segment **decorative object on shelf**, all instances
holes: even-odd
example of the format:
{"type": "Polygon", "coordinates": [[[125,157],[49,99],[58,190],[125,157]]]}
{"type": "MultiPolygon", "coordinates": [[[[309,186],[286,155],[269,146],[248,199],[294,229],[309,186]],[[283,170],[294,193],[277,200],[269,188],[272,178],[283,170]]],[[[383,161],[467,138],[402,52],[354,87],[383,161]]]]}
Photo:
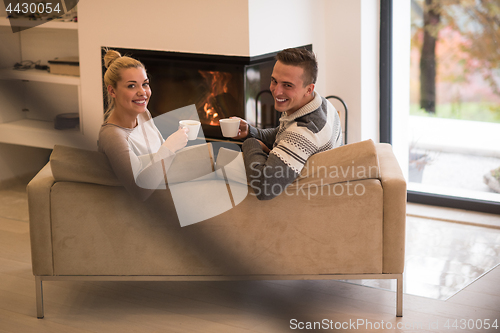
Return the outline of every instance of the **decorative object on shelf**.
{"type": "Polygon", "coordinates": [[[57,58],[48,61],[50,69],[49,72],[52,74],[56,74],[69,75],[78,76],[80,75],[79,62],[79,56],[73,56],[71,57],[65,57],[57,58]]]}
{"type": "Polygon", "coordinates": [[[484,178],[484,183],[488,185],[493,191],[500,193],[500,167],[497,168],[492,170],[484,175],[483,180],[484,178]]]}
{"type": "Polygon", "coordinates": [[[39,60],[35,62],[30,60],[23,60],[25,61],[18,62],[14,64],[13,69],[16,70],[24,70],[33,69],[43,70],[47,71],[49,68],[48,66],[39,64],[41,61],[39,60]]]}
{"type": "Polygon", "coordinates": [[[79,114],[77,113],[63,113],[65,114],[60,114],[55,117],[54,122],[54,128],[60,130],[67,129],[71,129],[75,128],[79,126],[79,114]]]}

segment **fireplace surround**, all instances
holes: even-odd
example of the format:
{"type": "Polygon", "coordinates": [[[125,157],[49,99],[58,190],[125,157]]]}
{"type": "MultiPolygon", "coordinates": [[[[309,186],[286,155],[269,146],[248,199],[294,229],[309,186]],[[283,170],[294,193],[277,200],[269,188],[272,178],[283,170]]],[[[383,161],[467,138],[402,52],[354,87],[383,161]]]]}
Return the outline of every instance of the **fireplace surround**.
{"type": "MultiPolygon", "coordinates": [[[[152,89],[152,94],[148,108],[154,117],[187,105],[195,104],[205,137],[210,138],[222,138],[218,120],[234,116],[245,119],[258,128],[277,127],[279,115],[274,109],[274,102],[269,90],[270,79],[275,61],[276,52],[251,57],[174,52],[109,47],[125,55],[130,56],[141,61],[146,66],[152,89]]],[[[305,48],[312,50],[312,45],[306,45],[305,48]]]]}

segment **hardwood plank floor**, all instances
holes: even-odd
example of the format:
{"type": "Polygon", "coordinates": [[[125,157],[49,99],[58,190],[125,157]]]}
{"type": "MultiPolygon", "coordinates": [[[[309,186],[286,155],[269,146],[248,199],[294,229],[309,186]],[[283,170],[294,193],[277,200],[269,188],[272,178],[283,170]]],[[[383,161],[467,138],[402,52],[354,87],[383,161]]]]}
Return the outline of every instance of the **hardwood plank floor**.
{"type": "MultiPolygon", "coordinates": [[[[500,329],[481,330],[476,327],[477,320],[489,319],[490,324],[496,319],[500,326],[500,266],[496,267],[446,301],[404,294],[404,318],[395,318],[395,292],[338,281],[268,281],[190,282],[136,282],[56,281],[44,282],[45,319],[36,319],[34,278],[31,271],[29,236],[29,227],[24,213],[9,212],[9,217],[0,217],[0,332],[51,332],[126,332],[256,332],[260,333],[302,331],[294,328],[296,323],[317,322],[324,325],[331,320],[333,327],[344,324],[343,332],[443,332],[458,331],[465,332],[500,331],[500,329]],[[463,319],[468,323],[474,323],[474,327],[463,330],[452,327],[455,320],[458,326],[463,319]],[[364,323],[357,327],[351,324],[364,323]]],[[[303,331],[329,331],[317,328],[303,331]]]]}
{"type": "MultiPolygon", "coordinates": [[[[295,319],[299,322],[321,322],[326,319],[341,323],[364,322],[363,328],[347,328],[341,331],[370,331],[370,327],[380,327],[382,321],[395,327],[399,323],[402,329],[385,329],[384,332],[449,332],[444,326],[447,320],[451,326],[454,320],[485,319],[500,319],[500,266],[494,269],[448,300],[444,301],[409,295],[404,295],[404,318],[395,318],[395,292],[336,281],[264,281],[198,282],[106,282],[54,281],[44,283],[46,317],[42,320],[36,319],[34,280],[31,272],[28,224],[23,221],[0,218],[0,332],[237,332],[292,332],[290,320],[295,319]]],[[[467,328],[467,332],[482,331],[467,328]]]]}

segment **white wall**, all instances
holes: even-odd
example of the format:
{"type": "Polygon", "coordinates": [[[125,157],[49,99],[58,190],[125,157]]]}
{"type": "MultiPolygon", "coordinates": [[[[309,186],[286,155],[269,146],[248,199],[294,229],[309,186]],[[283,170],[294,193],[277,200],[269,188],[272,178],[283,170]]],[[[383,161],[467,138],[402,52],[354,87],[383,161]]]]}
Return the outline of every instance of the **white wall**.
{"type": "Polygon", "coordinates": [[[311,0],[307,1],[301,0],[248,0],[249,14],[249,30],[250,42],[249,46],[250,56],[252,56],[274,52],[283,49],[312,43],[316,32],[319,19],[324,16],[321,10],[324,0],[311,0]]]}
{"type": "Polygon", "coordinates": [[[378,0],[327,0],[326,5],[326,39],[325,44],[328,60],[326,68],[327,72],[327,86],[328,94],[337,95],[345,100],[349,109],[348,143],[372,138],[375,142],[379,142],[379,93],[378,89],[379,47],[379,21],[380,13],[378,0]]]}
{"type": "Polygon", "coordinates": [[[103,46],[214,54],[249,56],[249,46],[248,1],[220,0],[175,0],[163,1],[149,0],[139,1],[131,0],[113,1],[85,0],[78,3],[81,82],[81,90],[83,117],[82,121],[85,136],[92,139],[91,148],[95,149],[103,112],[102,97],[101,48],[103,46]]]}
{"type": "Polygon", "coordinates": [[[313,50],[317,57],[320,70],[316,86],[316,90],[322,95],[326,94],[326,67],[327,57],[325,51],[325,0],[248,0],[249,26],[249,56],[255,56],[275,52],[287,48],[300,46],[309,44],[313,44],[313,50]]]}
{"type": "Polygon", "coordinates": [[[91,145],[95,146],[103,114],[102,98],[101,47],[105,46],[241,56],[253,56],[277,51],[284,48],[312,44],[318,58],[320,71],[316,88],[321,95],[335,94],[343,98],[349,106],[349,143],[370,138],[378,142],[378,60],[379,0],[218,0],[155,1],[149,0],[139,2],[130,0],[105,2],[97,0],[87,0],[79,2],[79,43],[81,74],[82,120],[85,136],[92,139],[91,145]]]}
{"type": "Polygon", "coordinates": [[[361,125],[361,140],[372,139],[377,142],[379,141],[380,126],[379,107],[379,90],[380,46],[380,6],[378,0],[361,0],[361,95],[361,125]]]}
{"type": "Polygon", "coordinates": [[[85,0],[78,4],[79,26],[83,43],[96,45],[101,44],[119,47],[132,47],[141,49],[170,50],[184,52],[237,55],[248,55],[249,49],[248,35],[249,31],[247,1],[221,0],[185,0],[181,1],[173,0],[160,1],[156,0],[145,0],[141,1],[131,0],[110,1],[92,0],[85,0]],[[92,37],[93,41],[87,39],[92,37]]]}

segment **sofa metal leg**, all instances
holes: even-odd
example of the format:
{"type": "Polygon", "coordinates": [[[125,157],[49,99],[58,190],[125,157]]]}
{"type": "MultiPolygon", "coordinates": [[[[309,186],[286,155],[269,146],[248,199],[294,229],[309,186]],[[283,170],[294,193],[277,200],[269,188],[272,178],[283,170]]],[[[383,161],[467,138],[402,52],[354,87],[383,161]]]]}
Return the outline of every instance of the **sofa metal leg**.
{"type": "Polygon", "coordinates": [[[38,319],[42,319],[44,318],[43,297],[43,289],[42,280],[40,276],[35,276],[36,292],[36,299],[37,317],[38,319]]]}
{"type": "Polygon", "coordinates": [[[397,292],[396,311],[396,316],[398,317],[402,317],[403,315],[403,274],[399,274],[398,278],[397,279],[397,292]]]}

